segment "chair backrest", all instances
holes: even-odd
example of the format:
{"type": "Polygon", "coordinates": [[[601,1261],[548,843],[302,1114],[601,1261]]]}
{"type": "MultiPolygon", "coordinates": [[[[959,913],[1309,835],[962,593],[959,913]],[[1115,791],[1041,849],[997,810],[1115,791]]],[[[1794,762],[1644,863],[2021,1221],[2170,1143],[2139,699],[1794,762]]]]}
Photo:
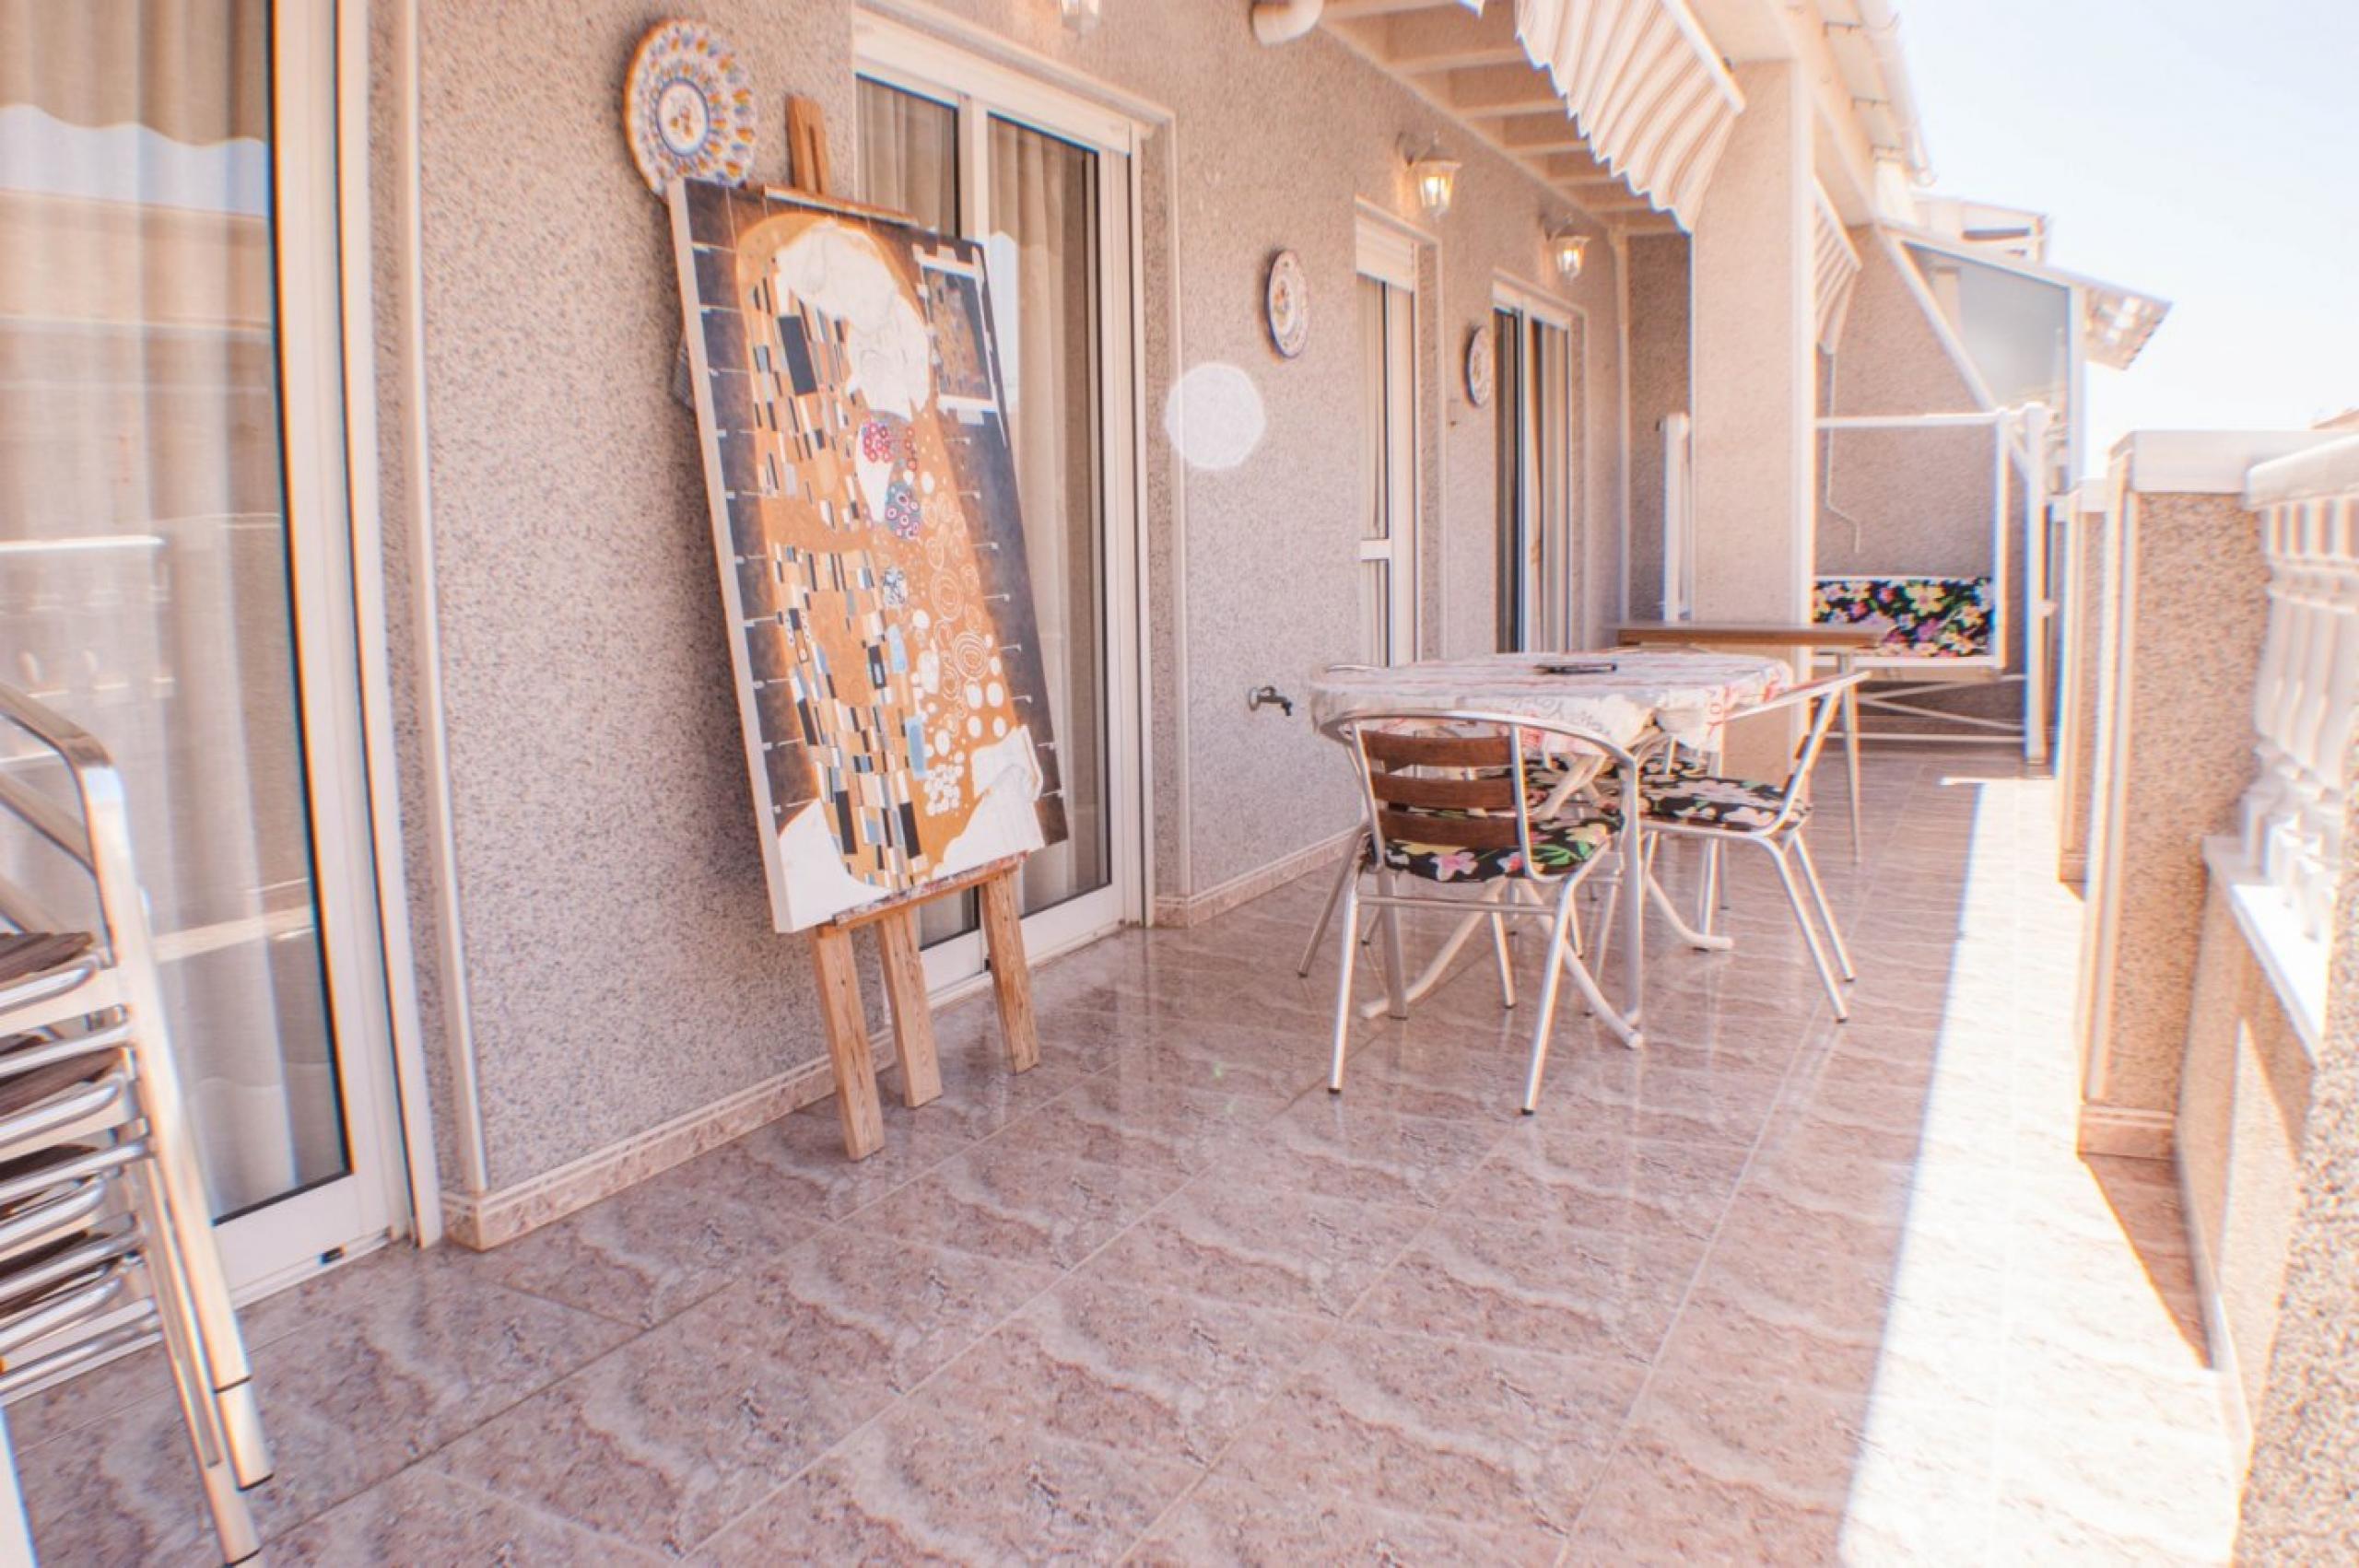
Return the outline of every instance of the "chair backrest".
{"type": "Polygon", "coordinates": [[[1622,764],[1629,809],[1637,809],[1636,764],[1629,753],[1603,737],[1585,731],[1506,715],[1473,711],[1406,710],[1348,716],[1326,726],[1329,733],[1350,748],[1357,766],[1368,826],[1381,863],[1389,844],[1413,844],[1476,850],[1514,849],[1521,853],[1521,874],[1532,874],[1533,765],[1544,755],[1571,749],[1622,764]]]}
{"type": "Polygon", "coordinates": [[[1824,749],[1844,694],[1869,678],[1864,671],[1815,679],[1730,714],[1731,720],[1795,707],[1802,708],[1802,730],[1780,796],[1780,809],[1776,819],[1759,831],[1773,832],[1782,827],[1795,815],[1807,793],[1810,778],[1824,749]]]}

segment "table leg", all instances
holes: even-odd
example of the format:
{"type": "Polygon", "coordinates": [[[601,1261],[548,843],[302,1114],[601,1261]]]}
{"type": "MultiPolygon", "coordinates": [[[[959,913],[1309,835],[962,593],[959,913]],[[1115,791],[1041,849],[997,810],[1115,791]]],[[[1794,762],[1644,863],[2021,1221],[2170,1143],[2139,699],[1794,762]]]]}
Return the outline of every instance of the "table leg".
{"type": "MultiPolygon", "coordinates": [[[[1855,864],[1863,862],[1863,835],[1859,688],[1855,685],[1845,690],[1842,696],[1849,792],[1851,841],[1855,864]]],[[[1846,675],[1853,673],[1854,665],[1850,660],[1838,660],[1838,671],[1846,675]]]]}
{"type": "MultiPolygon", "coordinates": [[[[1409,983],[1401,999],[1403,1008],[1420,1000],[1438,985],[1451,964],[1475,931],[1485,924],[1489,916],[1479,910],[1463,919],[1435,956],[1414,980],[1409,983]]],[[[1360,1013],[1365,1018],[1374,1018],[1392,1006],[1390,995],[1361,1005],[1360,1013]]],[[[1379,909],[1379,919],[1397,912],[1379,909]]]]}
{"type": "Polygon", "coordinates": [[[1660,882],[1649,869],[1645,874],[1647,895],[1664,916],[1681,939],[1697,950],[1716,952],[1732,950],[1735,940],[1731,936],[1711,933],[1696,929],[1681,914],[1660,882]]]}

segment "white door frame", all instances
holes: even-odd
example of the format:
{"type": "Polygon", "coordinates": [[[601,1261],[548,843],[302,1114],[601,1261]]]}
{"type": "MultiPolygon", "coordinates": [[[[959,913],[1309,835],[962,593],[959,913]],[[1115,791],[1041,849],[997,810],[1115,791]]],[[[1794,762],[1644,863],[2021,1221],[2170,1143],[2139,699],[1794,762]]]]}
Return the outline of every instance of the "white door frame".
{"type": "MultiPolygon", "coordinates": [[[[360,334],[368,333],[367,298],[352,299],[349,171],[338,169],[337,133],[366,125],[366,92],[352,113],[353,50],[365,46],[366,25],[354,0],[274,0],[272,35],[274,206],[285,498],[313,865],[313,885],[350,1172],[227,1221],[217,1231],[231,1289],[243,1296],[261,1293],[316,1270],[326,1258],[373,1245],[410,1223],[409,1174],[395,1074],[377,847],[379,802],[373,800],[358,607],[365,576],[381,591],[381,559],[356,556],[347,415],[366,425],[374,403],[347,409],[349,310],[361,310],[360,334]]],[[[364,229],[358,265],[369,257],[364,229]]]]}
{"type": "Polygon", "coordinates": [[[1423,326],[1417,283],[1419,241],[1414,235],[1362,211],[1356,222],[1356,275],[1399,293],[1408,304],[1407,341],[1395,344],[1387,314],[1385,407],[1404,418],[1405,430],[1389,430],[1383,451],[1389,530],[1383,537],[1362,537],[1356,545],[1359,562],[1387,562],[1387,631],[1392,663],[1413,661],[1419,655],[1420,550],[1422,425],[1419,346],[1423,326]],[[1405,372],[1405,385],[1394,386],[1395,372],[1405,372]]]}
{"type": "MultiPolygon", "coordinates": [[[[1521,442],[1525,525],[1542,528],[1540,582],[1523,584],[1527,602],[1519,614],[1526,639],[1579,646],[1581,628],[1569,577],[1583,509],[1578,505],[1584,479],[1573,473],[1575,392],[1585,388],[1585,370],[1586,332],[1575,333],[1576,322],[1586,323],[1586,313],[1530,286],[1501,275],[1494,279],[1492,307],[1563,333],[1565,362],[1552,387],[1565,461],[1557,506],[1560,538],[1547,539],[1547,508],[1538,497],[1540,456],[1537,439],[1521,442]]],[[[1518,415],[1529,416],[1535,406],[1542,370],[1527,338],[1518,345],[1518,415]]],[[[1534,421],[1526,429],[1535,438],[1541,435],[1534,421]]]]}
{"type": "MultiPolygon", "coordinates": [[[[1100,494],[1110,776],[1111,873],[1109,885],[1025,917],[1027,949],[1037,958],[1088,942],[1126,923],[1144,922],[1145,820],[1143,755],[1145,706],[1141,603],[1144,517],[1138,460],[1144,442],[1135,187],[1143,129],[1137,118],[1120,108],[871,12],[854,16],[854,64],[857,74],[947,105],[958,111],[960,216],[968,238],[982,239],[992,117],[1020,123],[1096,152],[1098,181],[1101,431],[1100,494]]],[[[932,944],[922,953],[930,986],[939,994],[974,986],[984,977],[984,939],[975,930],[932,944]]]]}

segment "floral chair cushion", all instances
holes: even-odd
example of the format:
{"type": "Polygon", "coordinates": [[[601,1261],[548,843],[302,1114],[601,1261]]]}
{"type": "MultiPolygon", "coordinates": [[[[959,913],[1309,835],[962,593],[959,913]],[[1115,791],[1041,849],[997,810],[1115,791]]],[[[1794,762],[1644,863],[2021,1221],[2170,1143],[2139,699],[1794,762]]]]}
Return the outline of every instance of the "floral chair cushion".
{"type": "MultiPolygon", "coordinates": [[[[1387,863],[1392,870],[1438,883],[1481,881],[1526,874],[1520,849],[1512,847],[1482,849],[1389,839],[1385,845],[1387,863]]],[[[1531,829],[1535,869],[1530,873],[1544,877],[1565,875],[1591,858],[1610,840],[1614,827],[1602,815],[1532,823],[1531,829]]],[[[1434,813],[1438,815],[1461,815],[1469,813],[1434,813]]]]}
{"type": "Polygon", "coordinates": [[[1887,622],[1890,629],[1871,653],[1936,658],[1980,657],[1992,653],[1991,579],[1987,577],[1821,577],[1815,584],[1812,619],[1820,624],[1844,625],[1887,622]]]}
{"type": "MultiPolygon", "coordinates": [[[[1763,831],[1778,819],[1784,786],[1718,776],[1694,762],[1682,761],[1648,768],[1640,781],[1646,812],[1649,820],[1743,831],[1763,831]]],[[[1602,809],[1611,816],[1618,813],[1618,804],[1609,790],[1602,809]]],[[[1807,802],[1798,802],[1791,822],[1805,820],[1810,809],[1807,802]]]]}

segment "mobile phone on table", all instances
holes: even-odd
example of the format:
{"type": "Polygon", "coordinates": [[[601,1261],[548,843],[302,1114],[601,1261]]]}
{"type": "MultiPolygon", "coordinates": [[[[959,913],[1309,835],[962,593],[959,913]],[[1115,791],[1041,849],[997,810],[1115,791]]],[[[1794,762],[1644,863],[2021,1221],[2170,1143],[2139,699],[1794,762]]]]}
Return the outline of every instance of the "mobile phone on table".
{"type": "Polygon", "coordinates": [[[1593,661],[1544,663],[1538,666],[1541,673],[1556,675],[1590,675],[1614,673],[1617,667],[1615,662],[1593,661]]]}

